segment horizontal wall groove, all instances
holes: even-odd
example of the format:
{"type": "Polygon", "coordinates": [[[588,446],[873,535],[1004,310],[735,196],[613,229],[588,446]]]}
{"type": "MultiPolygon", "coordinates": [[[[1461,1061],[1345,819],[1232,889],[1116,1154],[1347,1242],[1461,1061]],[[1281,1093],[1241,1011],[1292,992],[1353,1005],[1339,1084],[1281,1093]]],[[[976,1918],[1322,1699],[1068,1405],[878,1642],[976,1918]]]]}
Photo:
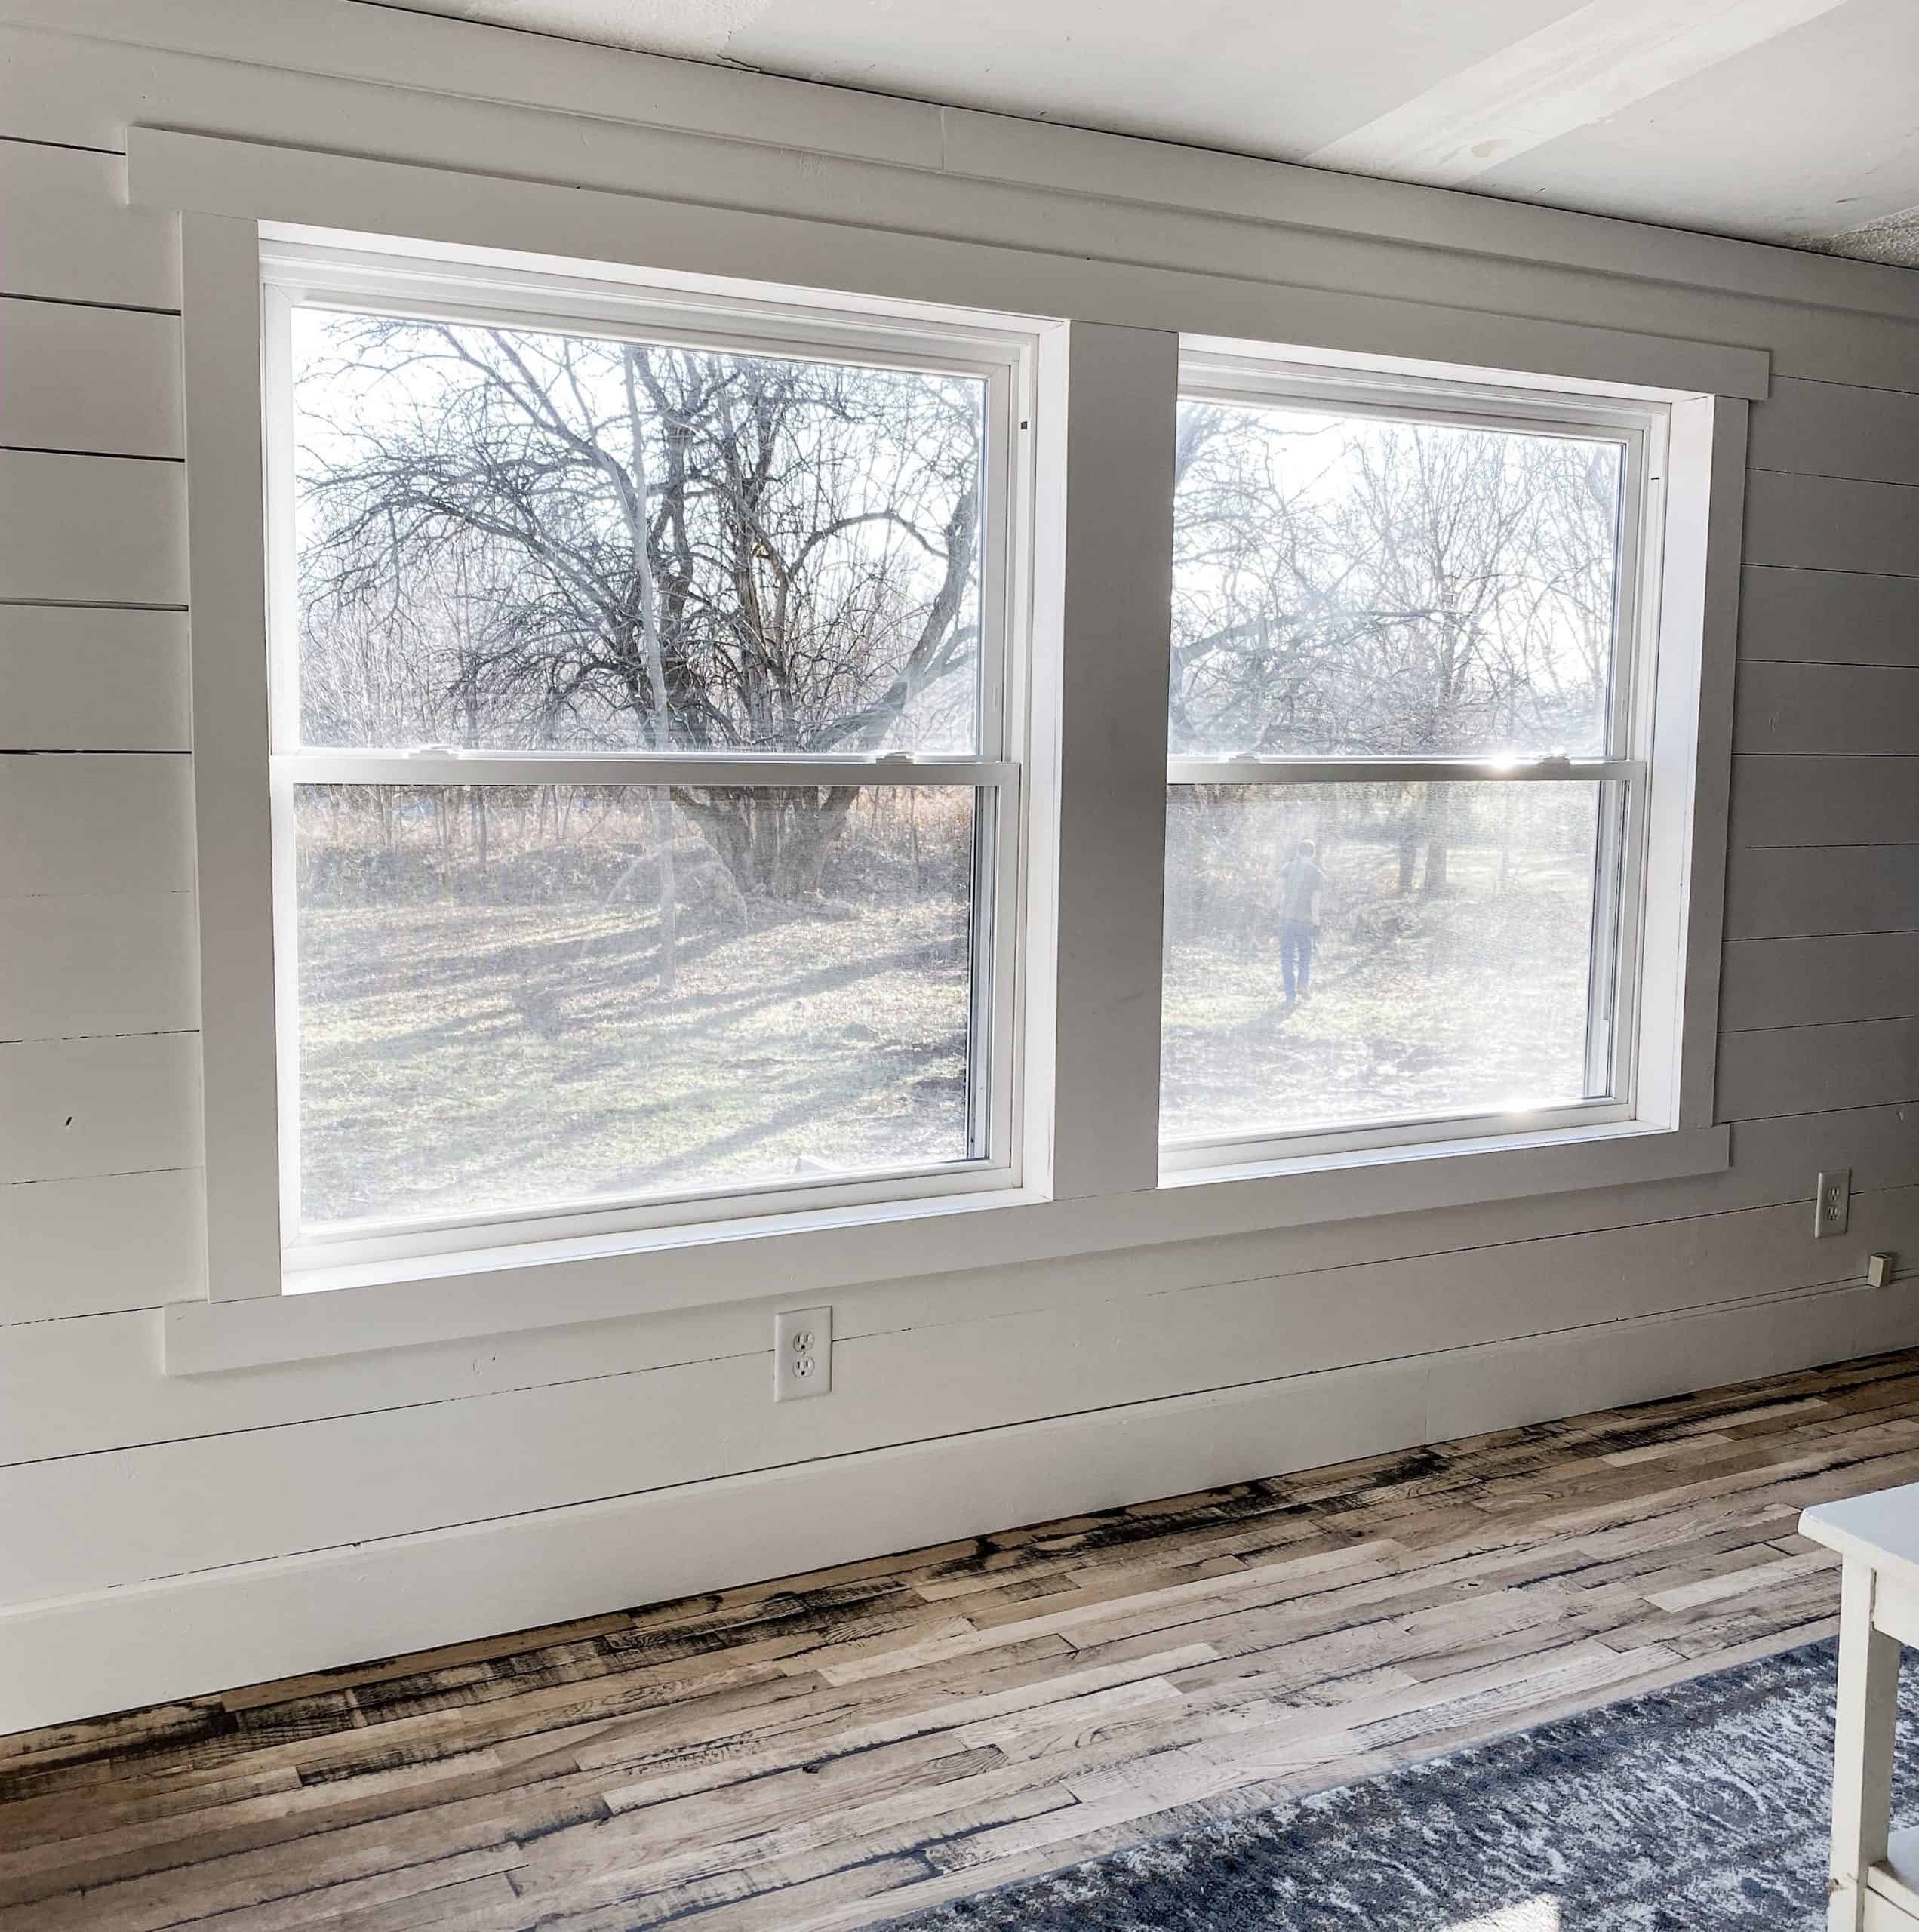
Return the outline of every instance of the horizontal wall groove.
{"type": "MultiPolygon", "coordinates": [[[[174,465],[184,469],[185,457],[122,451],[81,448],[43,444],[0,442],[0,452],[32,455],[51,455],[121,463],[143,463],[174,465]]],[[[21,600],[6,600],[12,603],[21,600]]]]}
{"type": "MultiPolygon", "coordinates": [[[[1808,841],[1788,845],[1741,845],[1738,849],[1748,851],[1762,850],[1819,851],[1854,854],[1911,854],[1919,857],[1919,840],[1879,842],[1854,839],[1825,841],[1808,841]]],[[[1813,757],[1831,755],[1801,754],[1794,755],[1813,757]]],[[[1741,754],[1740,756],[1761,756],[1764,754],[1741,754]]]]}
{"type": "MultiPolygon", "coordinates": [[[[1852,1103],[1828,1103],[1802,1113],[1793,1112],[1755,1115],[1719,1119],[1717,1124],[1730,1127],[1736,1134],[1741,1126],[1754,1126],[1768,1121],[1840,1117],[1850,1114],[1862,1114],[1886,1112],[1890,1109],[1903,1114],[1908,1107],[1919,1106],[1919,1094],[1909,1100],[1866,1101],[1852,1103]]],[[[1835,1023],[1856,1025],[1880,1023],[1873,1022],[1835,1023]]],[[[1812,1197],[1810,1189],[1803,1198],[1809,1201],[1812,1197]]]]}
{"type": "MultiPolygon", "coordinates": [[[[1787,469],[1778,466],[1748,464],[1748,475],[1777,475],[1825,481],[1860,483],[1890,489],[1919,489],[1919,482],[1851,472],[1822,469],[1787,469]]],[[[1782,566],[1785,568],[1807,568],[1804,566],[1782,566]]]]}
{"type": "MultiPolygon", "coordinates": [[[[1919,906],[1914,906],[1915,923],[1908,925],[1864,927],[1782,934],[1751,934],[1729,937],[1722,943],[1726,949],[1755,947],[1779,947],[1819,945],[1828,941],[1857,938],[1896,937],[1919,933],[1919,906]]],[[[1855,848],[1745,848],[1749,849],[1852,849],[1855,848]]]]}
{"type": "MultiPolygon", "coordinates": [[[[1796,574],[1841,578],[1886,578],[1902,582],[1919,577],[1919,571],[1899,572],[1801,563],[1779,562],[1748,558],[1742,561],[1742,568],[1748,571],[1769,570],[1796,574]]],[[[1872,479],[1837,478],[1825,480],[1855,481],[1872,479]]],[[[1776,472],[1771,474],[1792,475],[1797,472],[1776,472]]]]}
{"type": "MultiPolygon", "coordinates": [[[[1798,669],[1842,672],[1854,669],[1909,672],[1919,676],[1919,664],[1886,660],[1859,659],[1819,659],[1774,657],[1761,657],[1742,655],[1739,660],[1742,666],[1777,666],[1798,669]]],[[[1810,755],[1831,755],[1829,752],[1810,755]]],[[[1871,754],[1849,754],[1854,755],[1868,755],[1871,754]]]]}
{"type": "MultiPolygon", "coordinates": [[[[1721,1041],[1764,1035],[1797,1034],[1808,1033],[1834,1027],[1906,1024],[1919,1020],[1919,1011],[1871,1015],[1866,1017],[1787,1022],[1770,1025],[1722,1028],[1718,1036],[1721,1041]]],[[[1762,941],[1746,943],[1800,943],[1796,941],[1776,942],[1762,941]]]]}
{"type": "MultiPolygon", "coordinates": [[[[1857,938],[1897,937],[1919,933],[1919,908],[1916,908],[1914,923],[1904,924],[1832,927],[1815,931],[1771,934],[1748,934],[1727,939],[1723,943],[1727,947],[1761,946],[1807,943],[1857,938]]],[[[1746,848],[1748,851],[1810,851],[1844,848],[1746,848]]]]}
{"type": "Polygon", "coordinates": [[[1910,396],[1919,392],[1919,382],[1909,389],[1884,383],[1794,374],[1785,379],[1795,383],[1816,383],[1822,387],[1840,390],[1868,390],[1874,393],[1900,396],[1910,396]]]}
{"type": "Polygon", "coordinates": [[[118,158],[125,158],[125,148],[111,148],[75,143],[54,141],[38,137],[32,137],[0,134],[0,142],[11,146],[48,149],[62,152],[102,155],[118,158]]]}
{"type": "MultiPolygon", "coordinates": [[[[127,1318],[161,1316],[170,1304],[163,1301],[127,1308],[80,1310],[0,1320],[0,1343],[31,1333],[68,1329],[75,1324],[118,1320],[127,1318]]],[[[36,1456],[10,1459],[0,1463],[0,1468],[17,1467],[57,1460],[52,1457],[36,1456]]],[[[180,1438],[163,1436],[139,1446],[150,1446],[180,1438]]],[[[6,1186],[28,1186],[43,1184],[33,1183],[8,1183],[6,1186]]]]}
{"type": "Polygon", "coordinates": [[[0,1045],[46,1045],[116,1040],[198,1037],[200,1029],[194,1027],[152,1028],[118,1031],[103,1030],[70,1033],[10,1035],[0,1037],[0,1045]]]}
{"type": "Polygon", "coordinates": [[[181,312],[177,308],[11,290],[0,284],[0,300],[37,304],[50,307],[139,315],[177,320],[181,312]]]}
{"type": "Polygon", "coordinates": [[[107,600],[59,599],[42,598],[0,597],[0,609],[36,610],[40,609],[138,612],[177,615],[187,614],[189,607],[185,603],[133,603],[107,600]]]}

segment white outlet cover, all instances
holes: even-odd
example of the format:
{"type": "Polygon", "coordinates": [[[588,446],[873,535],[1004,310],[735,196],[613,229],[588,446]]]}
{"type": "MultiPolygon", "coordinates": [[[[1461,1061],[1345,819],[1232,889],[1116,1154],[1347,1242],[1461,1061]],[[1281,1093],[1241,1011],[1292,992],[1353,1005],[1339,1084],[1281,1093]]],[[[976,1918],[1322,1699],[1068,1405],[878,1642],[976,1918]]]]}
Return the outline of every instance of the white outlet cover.
{"type": "Polygon", "coordinates": [[[777,1401],[792,1401],[829,1393],[832,1385],[832,1309],[826,1306],[777,1313],[774,1365],[774,1398],[777,1401]]]}
{"type": "Polygon", "coordinates": [[[1815,1238],[1847,1232],[1849,1221],[1850,1180],[1850,1169],[1825,1171],[1818,1174],[1813,1232],[1815,1238]]]}

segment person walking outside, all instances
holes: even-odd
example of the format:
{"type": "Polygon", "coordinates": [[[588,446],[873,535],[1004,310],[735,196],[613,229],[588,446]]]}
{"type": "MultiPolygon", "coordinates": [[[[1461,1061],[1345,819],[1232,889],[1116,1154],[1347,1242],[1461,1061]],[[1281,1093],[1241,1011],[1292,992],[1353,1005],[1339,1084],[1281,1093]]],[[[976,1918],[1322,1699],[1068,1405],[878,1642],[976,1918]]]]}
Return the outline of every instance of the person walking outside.
{"type": "Polygon", "coordinates": [[[1327,877],[1317,863],[1315,842],[1302,839],[1298,842],[1294,856],[1280,869],[1278,881],[1281,960],[1286,1003],[1290,1008],[1300,998],[1309,997],[1315,943],[1319,925],[1321,897],[1327,877]]]}

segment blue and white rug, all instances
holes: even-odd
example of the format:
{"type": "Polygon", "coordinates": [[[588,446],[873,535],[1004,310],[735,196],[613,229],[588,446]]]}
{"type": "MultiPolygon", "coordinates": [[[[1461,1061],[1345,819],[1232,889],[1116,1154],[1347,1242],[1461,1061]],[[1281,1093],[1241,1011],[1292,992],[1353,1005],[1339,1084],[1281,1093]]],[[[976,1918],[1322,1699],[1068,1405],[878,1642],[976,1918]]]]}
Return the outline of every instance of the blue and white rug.
{"type": "MultiPolygon", "coordinates": [[[[890,1932],[1822,1932],[1828,1841],[1835,1647],[1825,1643],[1763,1660],[1378,1778],[1175,1835],[889,1924],[890,1932]]],[[[1919,1669],[1905,1676],[1894,1822],[1910,1822],[1919,1795],[1919,1669]]]]}

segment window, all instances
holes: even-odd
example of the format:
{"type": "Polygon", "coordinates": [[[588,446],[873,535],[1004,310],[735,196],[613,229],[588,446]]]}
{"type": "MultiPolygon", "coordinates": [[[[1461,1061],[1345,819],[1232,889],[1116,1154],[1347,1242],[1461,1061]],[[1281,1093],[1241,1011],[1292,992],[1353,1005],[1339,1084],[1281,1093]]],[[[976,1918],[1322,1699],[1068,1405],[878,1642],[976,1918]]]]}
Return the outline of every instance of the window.
{"type": "Polygon", "coordinates": [[[266,257],[274,849],[281,1057],[282,1226],[293,1265],[1004,1183],[1015,1171],[1012,977],[1020,829],[1009,558],[1025,341],[983,325],[924,324],[284,245],[266,257]]]}
{"type": "Polygon", "coordinates": [[[1660,473],[1663,421],[1657,409],[1573,396],[1311,374],[1229,358],[1190,358],[1182,368],[1176,487],[1161,1134],[1173,1169],[1632,1117],[1639,912],[1648,789],[1653,618],[1647,500],[1660,473]]]}
{"type": "Polygon", "coordinates": [[[140,202],[180,211],[209,1298],[167,1312],[168,1366],[191,1373],[906,1279],[1045,1261],[1312,1226],[1421,1210],[1710,1174],[1728,1163],[1713,1103],[1745,398],[1764,391],[1763,355],[1493,318],[1533,378],[1324,346],[1327,335],[1459,346],[1457,315],[1341,295],[1296,312],[1324,345],[1287,349],[1167,329],[1169,294],[1200,328],[1247,312],[1204,274],[1102,293],[1096,321],[1010,313],[1093,293],[1007,254],[848,232],[822,257],[818,223],[712,225],[632,198],[457,176],[282,150],[263,182],[254,147],[134,130],[140,202]],[[772,287],[758,276],[778,260],[860,292],[772,287]],[[519,252],[550,235],[577,256],[519,252]]]}

